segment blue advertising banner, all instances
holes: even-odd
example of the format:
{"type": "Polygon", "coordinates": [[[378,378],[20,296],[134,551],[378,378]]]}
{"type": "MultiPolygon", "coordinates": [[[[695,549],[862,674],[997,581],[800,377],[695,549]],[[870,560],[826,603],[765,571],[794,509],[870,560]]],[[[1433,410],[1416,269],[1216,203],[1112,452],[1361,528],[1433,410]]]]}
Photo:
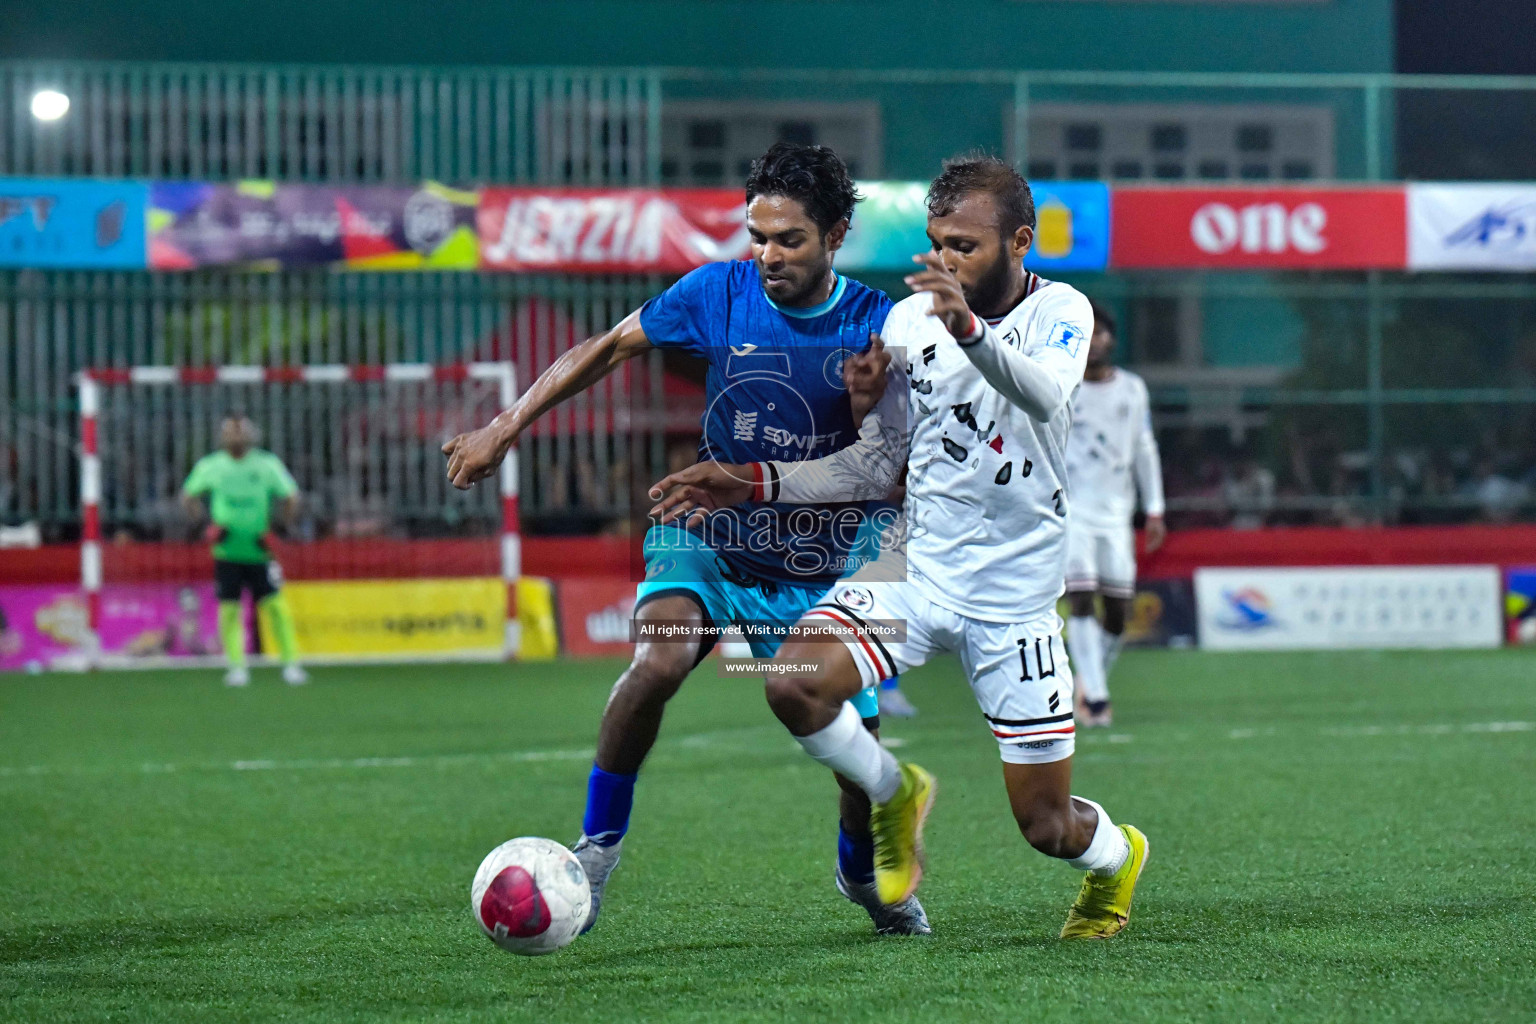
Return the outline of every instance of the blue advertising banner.
{"type": "Polygon", "coordinates": [[[1109,246],[1109,188],[1098,182],[1032,182],[1037,215],[1037,227],[1035,243],[1025,262],[1030,269],[1047,273],[1054,271],[1102,271],[1107,267],[1109,246]]]}
{"type": "MultiPolygon", "coordinates": [[[[1107,266],[1109,233],[1109,193],[1107,185],[1095,182],[1043,183],[1032,183],[1037,212],[1037,239],[1025,265],[1036,271],[1102,271],[1107,266]]],[[[926,182],[858,182],[864,200],[856,208],[848,238],[838,256],[838,268],[849,272],[876,270],[907,272],[912,268],[911,256],[931,248],[926,233],[926,182]]]]}
{"type": "Polygon", "coordinates": [[[54,179],[0,178],[0,266],[55,268],[144,268],[146,264],[146,215],[148,188],[144,183],[54,179]]]}

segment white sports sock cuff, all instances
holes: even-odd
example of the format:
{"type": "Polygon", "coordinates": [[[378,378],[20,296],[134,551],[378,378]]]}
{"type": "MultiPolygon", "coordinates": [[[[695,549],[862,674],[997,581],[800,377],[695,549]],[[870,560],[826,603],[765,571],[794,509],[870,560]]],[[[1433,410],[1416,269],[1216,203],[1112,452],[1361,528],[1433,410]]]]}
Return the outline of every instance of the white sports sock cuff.
{"type": "Polygon", "coordinates": [[[857,733],[863,731],[861,718],[850,703],[844,702],[837,716],[831,724],[812,734],[796,738],[809,755],[819,761],[835,756],[849,745],[857,733]]]}
{"type": "Polygon", "coordinates": [[[1087,849],[1078,857],[1067,860],[1072,867],[1104,875],[1112,874],[1120,868],[1129,854],[1129,846],[1124,835],[1112,821],[1100,804],[1088,799],[1073,795],[1072,800],[1094,807],[1097,814],[1097,823],[1094,834],[1087,849]]]}
{"type": "Polygon", "coordinates": [[[861,717],[851,703],[845,701],[836,719],[826,727],[808,736],[795,738],[815,760],[859,785],[876,804],[886,802],[897,792],[901,780],[899,763],[863,726],[861,717]]]}

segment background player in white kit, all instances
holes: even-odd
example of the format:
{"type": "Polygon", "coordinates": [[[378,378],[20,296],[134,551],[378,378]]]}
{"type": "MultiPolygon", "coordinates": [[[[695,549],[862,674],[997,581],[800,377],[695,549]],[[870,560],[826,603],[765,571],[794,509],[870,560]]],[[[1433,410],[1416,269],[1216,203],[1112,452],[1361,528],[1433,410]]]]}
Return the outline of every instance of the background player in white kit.
{"type": "Polygon", "coordinates": [[[879,497],[887,492],[907,462],[905,578],[890,582],[890,553],[835,586],[801,620],[798,627],[834,626],[840,643],[791,636],[775,656],[787,672],[768,674],[767,697],[775,713],[813,758],[858,784],[871,798],[879,898],[891,904],[911,896],[922,876],[921,829],[935,789],[931,776],[916,765],[900,763],[865,730],[848,699],[865,687],[947,651],[956,652],[1002,756],[1005,786],[1018,827],[1033,848],[1088,872],[1061,933],[1063,938],[1106,938],[1124,927],[1148,846],[1138,829],[1114,825],[1102,807],[1070,793],[1073,743],[1072,684],[1055,607],[1063,588],[1067,507],[1065,451],[1072,395],[1081,382],[1092,325],[1092,308],[1079,291],[1025,271],[1021,261],[1033,241],[1034,207],[1028,186],[1010,164],[983,156],[951,162],[930,188],[928,231],[934,251],[916,258],[925,268],[906,279],[916,294],[894,306],[882,333],[895,352],[885,394],[863,424],[857,444],[818,461],[741,466],[705,462],[660,481],[660,489],[682,485],[651,512],[670,518],[744,500],[811,502],[879,497]],[[905,640],[880,637],[878,623],[904,623],[905,640]],[[910,436],[890,426],[906,422],[910,397],[910,436]]]}
{"type": "Polygon", "coordinates": [[[1067,636],[1073,669],[1079,684],[1077,703],[1078,722],[1086,726],[1108,726],[1113,721],[1107,679],[1120,650],[1130,604],[1135,596],[1136,562],[1132,521],[1139,492],[1146,515],[1147,553],[1158,550],[1166,537],[1163,490],[1159,454],[1151,424],[1148,391],[1141,377],[1112,363],[1116,339],[1114,318],[1103,307],[1093,304],[1094,328],[1082,385],[1072,403],[1072,426],[1067,448],[1067,472],[1073,512],[1068,522],[1066,590],[1071,612],[1067,636]],[[1095,596],[1102,597],[1103,619],[1096,617],[1095,596]]]}

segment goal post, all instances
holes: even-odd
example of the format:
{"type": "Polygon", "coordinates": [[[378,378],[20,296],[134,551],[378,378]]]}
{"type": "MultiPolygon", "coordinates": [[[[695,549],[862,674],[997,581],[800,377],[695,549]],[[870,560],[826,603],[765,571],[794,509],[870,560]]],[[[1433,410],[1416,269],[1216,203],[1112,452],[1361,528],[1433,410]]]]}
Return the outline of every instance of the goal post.
{"type": "MultiPolygon", "coordinates": [[[[462,609],[408,614],[381,608],[372,628],[388,634],[387,650],[356,649],[365,639],[336,639],[344,653],[323,653],[311,660],[428,660],[440,657],[515,657],[520,649],[517,590],[521,569],[517,450],[510,450],[496,477],[500,487],[457,492],[448,484],[439,447],[446,438],[481,425],[517,398],[515,368],[511,362],[428,363],[107,367],[86,369],[76,376],[80,415],[81,583],[89,625],[89,664],[208,663],[209,650],[157,650],[175,640],[166,629],[146,629],[126,653],[105,633],[115,608],[169,602],[167,596],[144,597],[148,587],[176,588],[189,607],[196,602],[189,588],[209,579],[207,546],[191,538],[177,500],[194,460],[218,448],[218,421],[234,411],[250,417],[264,435],[260,446],[271,448],[297,478],[301,499],[300,535],[280,545],[284,569],[296,585],[328,581],[334,590],[316,601],[325,608],[339,586],[441,577],[438,593],[452,593],[451,579],[475,576],[484,609],[490,579],[500,581],[499,645],[486,647],[489,624],[477,610],[472,617],[478,639],[473,650],[431,649],[419,659],[408,652],[412,640],[442,644],[466,622],[462,609]]],[[[325,619],[332,630],[345,621],[340,612],[325,619]]]]}

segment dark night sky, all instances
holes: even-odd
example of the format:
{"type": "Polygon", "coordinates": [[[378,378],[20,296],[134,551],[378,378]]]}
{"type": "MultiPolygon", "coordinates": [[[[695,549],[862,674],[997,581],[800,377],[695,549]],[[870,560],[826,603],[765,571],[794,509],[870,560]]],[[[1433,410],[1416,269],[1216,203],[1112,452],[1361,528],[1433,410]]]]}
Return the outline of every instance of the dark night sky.
{"type": "Polygon", "coordinates": [[[1406,73],[1490,74],[1536,75],[1536,0],[1397,0],[1397,70],[1406,73]]]}

